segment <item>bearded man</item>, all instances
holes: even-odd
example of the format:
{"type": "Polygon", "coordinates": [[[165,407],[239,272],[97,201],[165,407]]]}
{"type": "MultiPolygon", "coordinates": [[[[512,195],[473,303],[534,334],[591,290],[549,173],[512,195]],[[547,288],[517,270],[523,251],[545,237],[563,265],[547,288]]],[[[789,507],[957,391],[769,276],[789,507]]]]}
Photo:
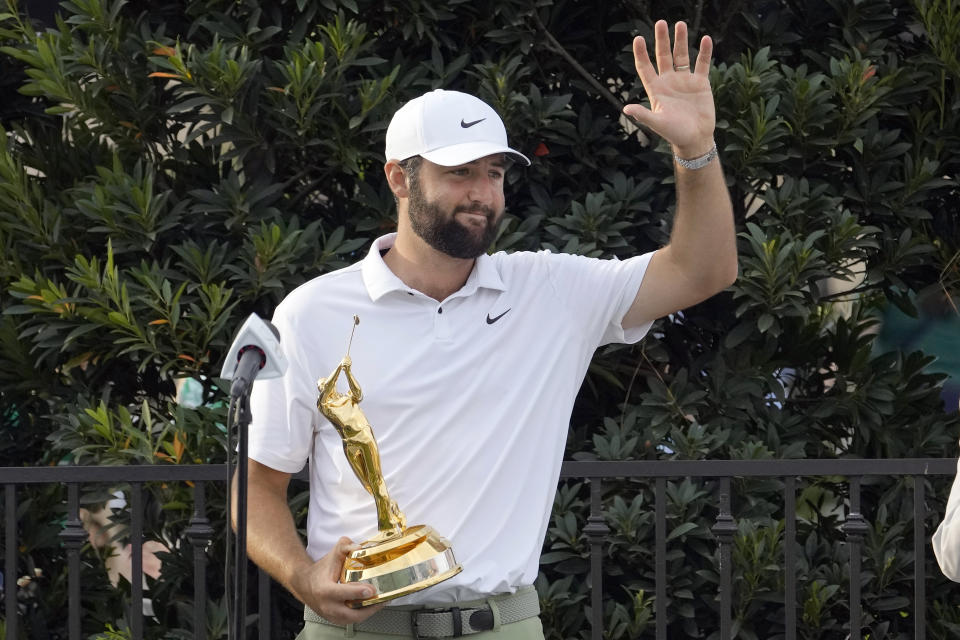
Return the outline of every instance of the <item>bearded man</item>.
{"type": "Polygon", "coordinates": [[[675,158],[677,207],[670,243],[659,250],[621,261],[545,252],[486,253],[504,211],[504,177],[512,164],[530,161],[509,145],[501,117],[480,99],[454,91],[435,90],[412,100],[397,111],[387,129],[384,172],[398,205],[398,232],[376,239],[366,257],[350,267],[315,278],[289,294],[273,316],[290,366],[284,377],[254,384],[250,433],[248,555],[306,605],[302,640],[351,637],[363,640],[409,637],[475,635],[477,639],[543,638],[533,582],[557,484],[572,405],[595,350],[604,343],[637,343],[656,319],[699,302],[728,286],[738,274],[732,210],[713,138],[716,114],[708,76],[713,42],[704,36],[696,62],[690,60],[686,24],[677,22],[673,48],[665,21],[655,24],[656,69],[641,37],[634,40],[635,65],[651,106],[627,105],[624,112],[671,143],[675,158]],[[349,466],[338,431],[316,410],[316,381],[339,363],[347,329],[354,314],[362,319],[352,350],[352,370],[365,387],[364,411],[375,431],[387,486],[410,522],[426,522],[448,537],[464,570],[445,582],[387,604],[355,609],[348,604],[375,596],[367,583],[339,584],[340,567],[355,544],[377,530],[373,499],[349,466]],[[307,548],[299,539],[285,499],[289,477],[310,460],[310,499],[307,548]]]}

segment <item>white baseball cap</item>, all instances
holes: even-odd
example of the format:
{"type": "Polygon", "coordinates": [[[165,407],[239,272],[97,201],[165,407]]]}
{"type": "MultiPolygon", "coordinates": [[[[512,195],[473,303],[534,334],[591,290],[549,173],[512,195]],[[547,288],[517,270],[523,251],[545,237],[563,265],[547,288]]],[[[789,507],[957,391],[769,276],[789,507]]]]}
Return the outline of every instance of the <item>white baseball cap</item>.
{"type": "Polygon", "coordinates": [[[505,126],[496,111],[480,99],[462,92],[437,89],[410,100],[395,113],[387,129],[385,159],[401,161],[418,155],[438,165],[453,166],[464,164],[492,154],[505,153],[524,165],[531,165],[527,157],[508,146],[505,126]]]}

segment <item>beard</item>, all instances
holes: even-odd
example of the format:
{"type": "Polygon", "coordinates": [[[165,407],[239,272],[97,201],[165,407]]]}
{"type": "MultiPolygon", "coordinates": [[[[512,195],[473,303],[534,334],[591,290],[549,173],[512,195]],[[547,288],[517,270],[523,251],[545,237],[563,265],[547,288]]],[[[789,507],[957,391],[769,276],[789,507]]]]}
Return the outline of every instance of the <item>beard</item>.
{"type": "Polygon", "coordinates": [[[432,248],[454,258],[465,259],[474,259],[486,253],[493,241],[497,230],[497,223],[503,211],[496,211],[489,206],[481,205],[455,207],[447,216],[438,203],[427,201],[416,181],[411,181],[409,190],[408,211],[413,231],[432,248]],[[467,226],[457,220],[455,215],[460,212],[464,212],[484,215],[487,223],[480,229],[467,226]]]}

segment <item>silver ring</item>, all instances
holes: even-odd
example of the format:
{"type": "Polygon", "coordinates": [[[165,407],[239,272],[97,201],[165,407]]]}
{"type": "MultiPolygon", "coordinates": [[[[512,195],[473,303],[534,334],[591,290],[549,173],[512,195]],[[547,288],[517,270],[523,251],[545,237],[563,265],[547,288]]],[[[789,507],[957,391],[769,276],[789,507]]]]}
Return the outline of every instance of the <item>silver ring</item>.
{"type": "Polygon", "coordinates": [[[690,68],[689,65],[682,65],[678,66],[674,66],[674,70],[676,71],[683,70],[687,70],[690,68]]]}

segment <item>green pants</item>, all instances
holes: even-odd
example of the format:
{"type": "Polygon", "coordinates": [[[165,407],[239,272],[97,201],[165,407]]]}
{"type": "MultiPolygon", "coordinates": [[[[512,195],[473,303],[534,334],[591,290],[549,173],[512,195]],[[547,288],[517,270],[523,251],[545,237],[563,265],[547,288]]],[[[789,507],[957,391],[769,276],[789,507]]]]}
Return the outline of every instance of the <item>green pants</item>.
{"type": "MultiPolygon", "coordinates": [[[[400,640],[413,636],[406,636],[358,631],[347,628],[311,622],[305,622],[305,626],[296,640],[341,640],[345,638],[351,638],[355,640],[400,640]]],[[[501,626],[499,630],[486,631],[462,637],[471,640],[544,640],[542,625],[539,618],[535,616],[518,622],[501,626]]]]}

